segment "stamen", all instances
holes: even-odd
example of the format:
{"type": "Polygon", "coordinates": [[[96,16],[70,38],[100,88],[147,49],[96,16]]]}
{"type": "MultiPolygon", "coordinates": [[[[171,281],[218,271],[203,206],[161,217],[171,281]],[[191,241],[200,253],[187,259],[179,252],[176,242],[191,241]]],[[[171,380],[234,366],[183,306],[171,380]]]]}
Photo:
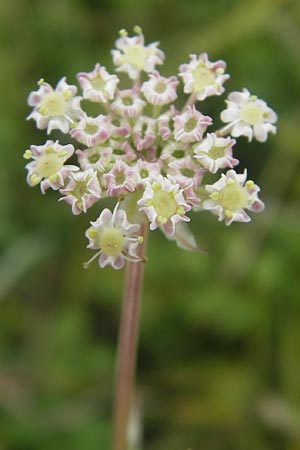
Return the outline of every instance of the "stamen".
{"type": "Polygon", "coordinates": [[[83,266],[86,270],[88,268],[92,261],[93,262],[102,252],[102,250],[101,250],[95,254],[89,261],[83,263],[83,266]]]}
{"type": "Polygon", "coordinates": [[[24,152],[23,157],[23,158],[28,160],[31,159],[32,155],[32,154],[31,150],[28,149],[24,152]]]}
{"type": "Polygon", "coordinates": [[[114,209],[113,212],[111,220],[111,223],[114,224],[115,222],[115,220],[118,208],[119,208],[120,202],[119,200],[116,204],[114,209]]]}

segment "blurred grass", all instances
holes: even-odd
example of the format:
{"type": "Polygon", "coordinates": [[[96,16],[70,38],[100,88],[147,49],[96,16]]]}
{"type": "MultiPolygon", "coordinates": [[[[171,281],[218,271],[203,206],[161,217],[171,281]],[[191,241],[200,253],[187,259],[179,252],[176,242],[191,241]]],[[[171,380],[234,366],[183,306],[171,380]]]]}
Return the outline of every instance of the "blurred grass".
{"type": "MultiPolygon", "coordinates": [[[[112,386],[122,275],[109,269],[100,272],[95,265],[85,272],[81,263],[89,257],[83,231],[98,212],[93,210],[84,217],[72,217],[66,205],[58,204],[56,194],[50,193],[45,198],[25,184],[23,152],[31,143],[42,143],[46,137],[23,119],[29,113],[25,98],[41,76],[53,84],[64,74],[74,83],[76,70],[91,70],[96,60],[112,68],[109,52],[120,28],[141,24],[148,40],[159,40],[168,57],[162,73],[171,75],[191,52],[208,51],[212,58],[226,59],[231,77],[227,85],[228,90],[240,89],[245,86],[266,100],[279,114],[278,135],[263,146],[241,140],[238,146],[241,168],[248,167],[251,178],[259,180],[267,210],[246,226],[235,224],[228,229],[207,214],[194,215],[191,226],[201,246],[210,250],[209,256],[183,252],[156,232],[150,235],[142,314],[138,370],[138,381],[144,412],[145,449],[154,450],[191,448],[205,450],[300,450],[300,307],[299,296],[300,238],[299,227],[300,169],[299,109],[300,87],[300,3],[296,0],[188,0],[183,3],[178,0],[52,0],[0,0],[0,32],[1,84],[0,128],[2,163],[0,167],[0,295],[1,300],[0,353],[0,450],[91,450],[109,445],[112,386]]],[[[223,99],[210,99],[202,106],[215,117],[223,106],[223,99]]]]}

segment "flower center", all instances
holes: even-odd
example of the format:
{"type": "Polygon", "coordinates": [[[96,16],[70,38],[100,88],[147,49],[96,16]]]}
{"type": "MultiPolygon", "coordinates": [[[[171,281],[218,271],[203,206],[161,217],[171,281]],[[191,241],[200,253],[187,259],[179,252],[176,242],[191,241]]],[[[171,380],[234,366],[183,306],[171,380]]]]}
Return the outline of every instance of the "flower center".
{"type": "Polygon", "coordinates": [[[208,151],[208,155],[213,159],[218,159],[224,157],[225,153],[225,147],[220,147],[214,146],[208,151]]]}
{"type": "Polygon", "coordinates": [[[193,85],[193,89],[198,92],[201,92],[207,85],[211,85],[214,81],[215,77],[211,70],[201,65],[192,71],[192,73],[194,80],[193,85]]]}
{"type": "Polygon", "coordinates": [[[225,187],[220,193],[220,197],[219,198],[221,203],[225,209],[234,210],[243,208],[247,206],[247,190],[243,187],[238,184],[230,184],[225,187]]]}
{"type": "Polygon", "coordinates": [[[88,159],[89,163],[93,164],[99,161],[100,157],[101,156],[96,153],[93,154],[89,156],[88,155],[88,159]]]}
{"type": "Polygon", "coordinates": [[[77,183],[75,188],[74,189],[72,193],[76,198],[81,199],[86,192],[87,183],[83,181],[81,181],[77,183]]]}
{"type": "Polygon", "coordinates": [[[97,133],[98,129],[99,128],[95,125],[87,124],[84,129],[84,131],[86,134],[93,135],[97,133]]]}
{"type": "Polygon", "coordinates": [[[184,127],[184,131],[186,132],[190,132],[195,129],[195,128],[197,124],[197,120],[195,118],[191,118],[185,123],[184,127]]]}
{"type": "Polygon", "coordinates": [[[112,228],[107,228],[100,232],[99,241],[99,245],[103,252],[105,254],[109,256],[116,256],[120,254],[123,248],[124,241],[124,237],[120,231],[120,230],[114,227],[110,227],[112,228]]]}
{"type": "Polygon", "coordinates": [[[173,157],[179,159],[184,157],[185,155],[185,151],[183,150],[174,150],[172,154],[173,157]]]}
{"type": "Polygon", "coordinates": [[[158,215],[167,219],[168,219],[174,215],[175,215],[178,208],[178,206],[174,198],[174,196],[172,192],[167,192],[162,190],[158,190],[154,192],[154,193],[152,201],[152,204],[156,211],[158,215]]]}
{"type": "Polygon", "coordinates": [[[161,93],[160,94],[165,92],[167,87],[164,83],[160,82],[158,82],[155,87],[154,89],[157,93],[161,93]]]}
{"type": "Polygon", "coordinates": [[[116,175],[115,177],[115,181],[116,185],[121,185],[125,182],[126,178],[125,174],[123,172],[119,171],[116,175]]]}
{"type": "Polygon", "coordinates": [[[145,47],[141,45],[135,44],[125,48],[124,53],[124,57],[127,63],[131,64],[137,68],[141,70],[143,69],[147,55],[148,51],[145,47]]]}
{"type": "Polygon", "coordinates": [[[52,117],[55,116],[59,116],[63,115],[66,109],[66,100],[62,93],[56,92],[52,92],[47,94],[42,98],[42,99],[40,107],[41,112],[43,115],[47,115],[52,117]]]}
{"type": "Polygon", "coordinates": [[[143,179],[148,177],[149,175],[149,174],[148,170],[144,169],[141,169],[140,172],[141,179],[142,177],[143,179]]]}
{"type": "Polygon", "coordinates": [[[192,169],[186,168],[184,168],[180,170],[180,173],[184,176],[189,178],[193,178],[194,174],[194,171],[192,169]]]}
{"type": "Polygon", "coordinates": [[[133,105],[133,99],[130,97],[123,97],[122,100],[123,105],[128,106],[133,105]]]}
{"type": "Polygon", "coordinates": [[[62,167],[63,166],[63,162],[61,158],[56,154],[54,153],[49,153],[51,154],[46,154],[41,156],[37,161],[36,168],[38,175],[44,178],[47,178],[52,175],[57,173],[62,167]]]}
{"type": "Polygon", "coordinates": [[[98,76],[90,80],[90,82],[93,88],[100,91],[104,89],[106,84],[102,77],[99,74],[98,76]]]}
{"type": "Polygon", "coordinates": [[[261,109],[254,103],[248,103],[241,108],[241,120],[253,126],[263,121],[263,113],[261,109]]]}

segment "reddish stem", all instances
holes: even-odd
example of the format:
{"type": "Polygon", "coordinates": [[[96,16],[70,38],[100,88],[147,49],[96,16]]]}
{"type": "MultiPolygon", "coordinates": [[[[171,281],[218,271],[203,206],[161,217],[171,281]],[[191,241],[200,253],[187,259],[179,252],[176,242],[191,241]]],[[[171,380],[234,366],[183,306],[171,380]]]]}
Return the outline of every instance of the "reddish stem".
{"type": "MultiPolygon", "coordinates": [[[[136,362],[136,354],[140,303],[143,279],[144,265],[144,261],[134,262],[126,262],[125,279],[119,331],[116,372],[115,387],[114,413],[113,424],[112,450],[125,450],[128,421],[132,396],[136,362]]],[[[144,242],[139,246],[139,256],[143,259],[147,229],[145,225],[141,225],[141,234],[144,238],[144,242]]]]}

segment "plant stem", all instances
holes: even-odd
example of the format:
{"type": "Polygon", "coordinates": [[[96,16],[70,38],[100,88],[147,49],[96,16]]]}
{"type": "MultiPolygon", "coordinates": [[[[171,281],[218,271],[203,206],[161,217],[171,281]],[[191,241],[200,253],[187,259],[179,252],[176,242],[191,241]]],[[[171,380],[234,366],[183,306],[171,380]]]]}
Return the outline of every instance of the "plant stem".
{"type": "MultiPolygon", "coordinates": [[[[139,315],[140,304],[144,267],[144,261],[134,262],[127,261],[125,272],[125,279],[119,331],[115,386],[114,414],[113,423],[112,450],[125,450],[128,421],[131,401],[135,370],[139,315]]],[[[147,229],[145,225],[141,225],[140,235],[144,237],[144,241],[139,248],[139,256],[143,258],[146,241],[146,235],[147,229]]]]}

